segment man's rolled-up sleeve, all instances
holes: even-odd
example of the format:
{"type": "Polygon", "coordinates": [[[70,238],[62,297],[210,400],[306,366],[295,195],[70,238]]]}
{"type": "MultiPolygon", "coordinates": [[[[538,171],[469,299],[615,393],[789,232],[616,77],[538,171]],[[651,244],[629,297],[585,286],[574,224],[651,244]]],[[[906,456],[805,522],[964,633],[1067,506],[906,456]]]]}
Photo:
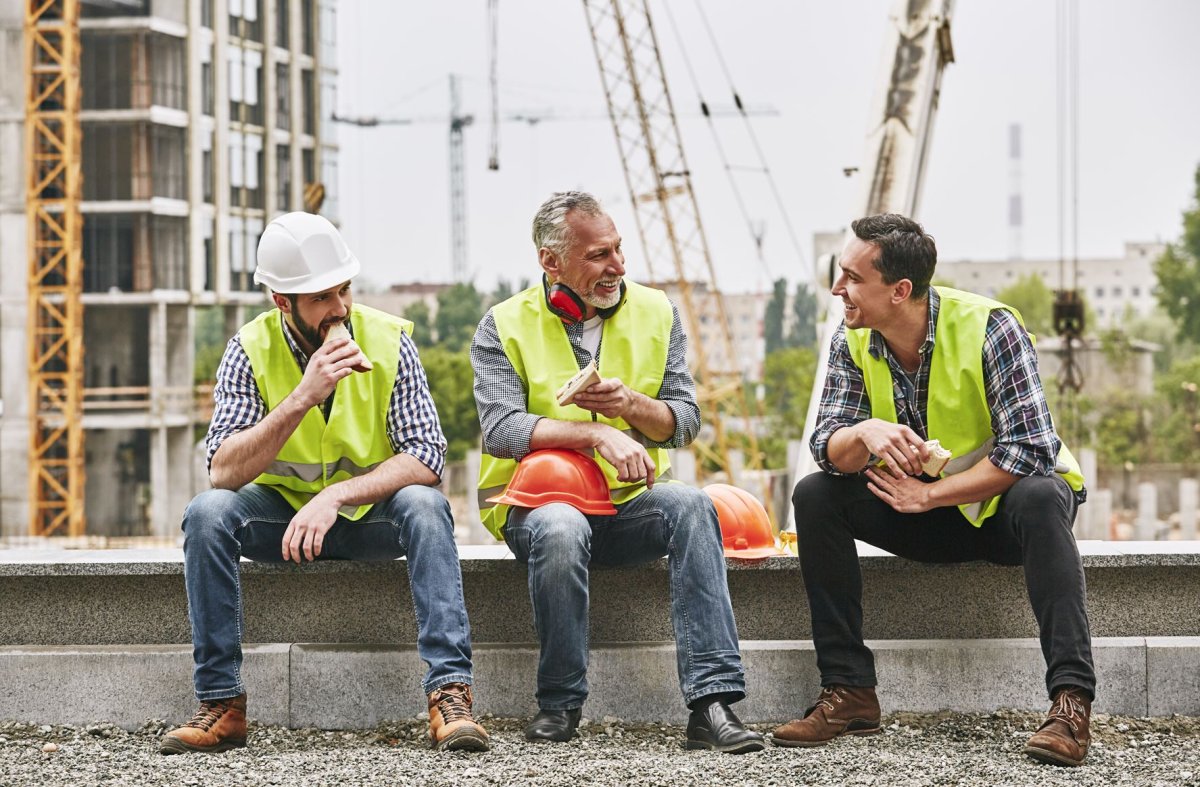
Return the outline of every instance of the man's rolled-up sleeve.
{"type": "Polygon", "coordinates": [[[836,475],[847,475],[837,469],[828,459],[828,444],[834,433],[840,429],[857,424],[870,418],[871,408],[861,370],[855,365],[850,355],[845,336],[844,323],[832,338],[827,370],[818,412],[817,423],[810,442],[812,454],[819,467],[825,472],[836,475]]]}

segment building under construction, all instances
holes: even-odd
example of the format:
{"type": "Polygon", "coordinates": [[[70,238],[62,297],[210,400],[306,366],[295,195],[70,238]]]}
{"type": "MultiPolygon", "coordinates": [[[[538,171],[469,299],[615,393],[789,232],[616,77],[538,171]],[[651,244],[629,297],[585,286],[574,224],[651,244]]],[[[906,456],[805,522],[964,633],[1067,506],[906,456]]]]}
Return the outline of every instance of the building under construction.
{"type": "MultiPolygon", "coordinates": [[[[82,358],[85,492],[86,533],[97,535],[172,535],[188,501],[205,482],[202,456],[195,450],[211,411],[210,388],[196,377],[197,332],[204,326],[225,337],[266,304],[261,289],[252,283],[256,242],[266,223],[278,213],[321,205],[321,212],[336,221],[337,144],[328,119],[336,93],[335,1],[326,0],[81,0],[78,22],[82,180],[82,358]]],[[[32,247],[26,213],[29,154],[24,143],[28,95],[21,79],[0,80],[0,255],[5,273],[0,291],[0,536],[30,533],[31,450],[29,318],[31,285],[23,274],[32,247]]],[[[0,61],[10,76],[25,71],[24,30],[27,0],[0,0],[0,61]]]]}

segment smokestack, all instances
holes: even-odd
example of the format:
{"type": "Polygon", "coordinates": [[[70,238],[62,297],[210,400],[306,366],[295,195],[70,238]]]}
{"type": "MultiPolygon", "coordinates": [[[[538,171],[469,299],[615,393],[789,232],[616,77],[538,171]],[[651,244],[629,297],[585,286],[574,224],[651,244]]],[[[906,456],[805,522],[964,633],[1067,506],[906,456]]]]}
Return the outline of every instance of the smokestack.
{"type": "Polygon", "coordinates": [[[1023,217],[1021,175],[1021,125],[1014,123],[1009,126],[1009,187],[1008,210],[1009,242],[1009,260],[1018,260],[1022,259],[1022,233],[1023,217]]]}

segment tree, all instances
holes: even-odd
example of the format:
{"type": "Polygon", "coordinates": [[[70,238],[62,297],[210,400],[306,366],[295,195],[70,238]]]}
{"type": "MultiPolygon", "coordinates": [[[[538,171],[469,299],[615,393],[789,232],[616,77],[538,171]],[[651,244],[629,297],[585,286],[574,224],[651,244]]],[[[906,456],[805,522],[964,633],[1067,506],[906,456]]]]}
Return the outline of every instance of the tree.
{"type": "Polygon", "coordinates": [[[414,323],[413,336],[421,345],[432,345],[436,339],[433,328],[433,324],[429,307],[424,301],[416,301],[407,307],[404,312],[403,317],[414,323]]]}
{"type": "Polygon", "coordinates": [[[1019,278],[1016,282],[1000,291],[996,296],[997,300],[1018,310],[1022,316],[1027,331],[1039,336],[1051,336],[1056,335],[1053,322],[1053,313],[1054,293],[1045,283],[1039,274],[1035,273],[1019,278]]]}
{"type": "Polygon", "coordinates": [[[472,283],[458,283],[439,292],[437,296],[438,308],[435,320],[435,326],[439,345],[451,351],[463,350],[468,347],[484,311],[482,297],[472,283]]]}
{"type": "Polygon", "coordinates": [[[765,309],[763,329],[766,356],[770,355],[783,347],[784,335],[783,325],[787,291],[787,280],[781,277],[774,282],[772,295],[765,309]]]}
{"type": "Polygon", "coordinates": [[[448,442],[447,460],[458,461],[464,458],[467,451],[479,445],[480,427],[473,392],[473,373],[467,349],[452,351],[440,346],[433,346],[421,351],[421,359],[427,377],[431,394],[436,405],[443,432],[448,442]]]}
{"type": "Polygon", "coordinates": [[[805,283],[798,283],[796,289],[793,301],[793,311],[794,321],[788,339],[788,345],[794,347],[809,347],[816,344],[816,327],[817,301],[815,293],[805,283]]]}
{"type": "Polygon", "coordinates": [[[1169,246],[1154,264],[1154,271],[1158,281],[1157,298],[1166,312],[1178,325],[1180,335],[1193,342],[1200,343],[1200,164],[1194,175],[1195,187],[1193,206],[1183,212],[1183,236],[1177,244],[1169,246]]]}

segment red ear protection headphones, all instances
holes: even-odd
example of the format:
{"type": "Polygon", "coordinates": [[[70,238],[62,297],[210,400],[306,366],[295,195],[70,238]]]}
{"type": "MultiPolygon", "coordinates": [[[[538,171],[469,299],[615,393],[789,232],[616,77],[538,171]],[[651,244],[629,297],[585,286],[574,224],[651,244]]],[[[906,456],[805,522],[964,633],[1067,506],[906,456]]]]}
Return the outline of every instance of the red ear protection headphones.
{"type": "MultiPolygon", "coordinates": [[[[566,285],[561,283],[549,284],[547,276],[543,273],[543,286],[547,308],[567,325],[573,325],[584,321],[587,309],[587,305],[579,295],[566,285]]],[[[615,314],[624,302],[626,293],[626,285],[623,279],[620,284],[620,297],[617,303],[611,307],[597,309],[597,314],[606,320],[615,314]]]]}

